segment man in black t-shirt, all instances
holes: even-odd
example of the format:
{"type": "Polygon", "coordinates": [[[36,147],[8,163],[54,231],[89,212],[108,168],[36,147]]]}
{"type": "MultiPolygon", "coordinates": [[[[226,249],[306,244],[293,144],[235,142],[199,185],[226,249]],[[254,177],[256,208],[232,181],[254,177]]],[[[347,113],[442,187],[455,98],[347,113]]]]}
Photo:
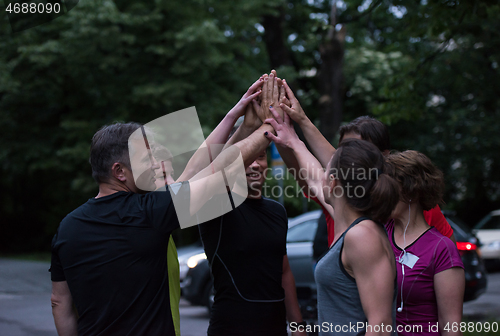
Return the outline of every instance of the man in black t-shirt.
{"type": "MultiPolygon", "coordinates": [[[[208,167],[203,167],[203,160],[191,160],[178,180],[187,182],[177,183],[176,187],[167,186],[161,190],[148,193],[143,190],[155,190],[155,172],[160,166],[152,154],[144,128],[136,123],[117,123],[100,129],[92,139],[90,161],[93,176],[99,186],[99,193],[63,219],[53,240],[51,269],[52,289],[51,304],[58,335],[85,335],[148,336],[179,335],[178,320],[178,307],[170,295],[170,287],[179,287],[179,277],[169,277],[169,266],[172,266],[170,238],[171,232],[179,226],[179,221],[194,218],[199,208],[211,197],[226,192],[226,185],[220,182],[220,172],[224,171],[228,180],[235,181],[233,174],[239,174],[230,161],[237,154],[246,165],[255,160],[259,152],[265,149],[269,142],[263,133],[274,132],[272,126],[265,124],[258,127],[244,139],[219,154],[208,167]],[[135,180],[132,164],[139,166],[140,173],[135,180]],[[129,138],[135,131],[142,131],[143,137],[129,138]],[[175,202],[181,205],[187,213],[173,207],[175,202]],[[140,189],[135,181],[145,188],[140,189]],[[135,141],[143,143],[134,146],[135,141]]],[[[217,144],[218,139],[226,139],[237,117],[243,113],[246,106],[259,92],[254,93],[261,84],[257,80],[206,140],[205,145],[217,144]]],[[[171,181],[172,163],[164,159],[160,167],[166,184],[171,181]]]]}
{"type": "MultiPolygon", "coordinates": [[[[267,157],[265,149],[260,155],[247,169],[248,197],[239,207],[220,217],[199,225],[199,229],[214,281],[215,296],[212,308],[208,336],[241,336],[245,335],[274,336],[286,335],[286,319],[290,322],[303,322],[296,295],[295,284],[286,253],[287,216],[284,207],[276,201],[262,197],[262,188],[267,168],[267,157]]],[[[297,332],[293,335],[303,335],[297,332]]]]}
{"type": "MultiPolygon", "coordinates": [[[[99,194],[69,214],[63,219],[53,240],[52,249],[51,278],[53,282],[52,302],[54,318],[59,335],[171,335],[175,335],[174,320],[178,314],[178,306],[170,304],[170,287],[179,286],[177,279],[169,280],[168,271],[169,263],[177,262],[169,258],[169,244],[173,244],[170,235],[179,225],[170,192],[143,193],[136,185],[133,179],[128,151],[128,141],[131,134],[141,126],[135,123],[117,123],[103,128],[95,134],[92,140],[90,161],[94,179],[99,183],[99,194]],[[72,309],[73,302],[76,312],[72,309]]],[[[151,168],[141,177],[154,184],[154,169],[159,167],[152,161],[151,168]]],[[[167,176],[171,171],[171,162],[167,162],[167,176]]]]}

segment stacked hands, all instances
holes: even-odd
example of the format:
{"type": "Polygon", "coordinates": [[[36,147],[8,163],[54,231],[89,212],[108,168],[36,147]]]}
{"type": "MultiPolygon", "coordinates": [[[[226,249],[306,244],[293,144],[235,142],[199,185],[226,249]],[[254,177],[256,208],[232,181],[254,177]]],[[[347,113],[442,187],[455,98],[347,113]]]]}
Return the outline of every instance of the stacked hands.
{"type": "Polygon", "coordinates": [[[270,124],[273,128],[276,135],[267,131],[263,134],[270,140],[273,141],[279,146],[288,148],[292,148],[296,141],[300,141],[292,125],[291,120],[295,121],[300,125],[306,116],[299,102],[285,80],[278,77],[276,71],[272,70],[270,74],[264,74],[254,83],[250,87],[240,100],[228,114],[230,114],[237,118],[244,115],[243,127],[252,130],[259,128],[263,123],[270,124]]]}

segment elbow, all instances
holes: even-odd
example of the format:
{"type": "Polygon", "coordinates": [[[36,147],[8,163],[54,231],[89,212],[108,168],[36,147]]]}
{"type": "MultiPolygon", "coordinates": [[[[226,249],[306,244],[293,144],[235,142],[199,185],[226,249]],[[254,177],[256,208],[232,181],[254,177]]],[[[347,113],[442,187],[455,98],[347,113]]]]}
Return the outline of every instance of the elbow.
{"type": "Polygon", "coordinates": [[[50,300],[52,309],[53,309],[59,306],[61,302],[59,298],[56,295],[52,294],[50,300]]]}

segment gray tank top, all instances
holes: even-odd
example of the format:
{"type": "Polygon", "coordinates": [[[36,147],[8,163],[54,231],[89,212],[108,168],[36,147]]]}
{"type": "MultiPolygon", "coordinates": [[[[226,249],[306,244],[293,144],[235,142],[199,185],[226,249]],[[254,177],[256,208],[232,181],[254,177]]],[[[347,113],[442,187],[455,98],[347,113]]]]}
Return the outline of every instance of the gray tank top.
{"type": "MultiPolygon", "coordinates": [[[[364,313],[355,279],[346,272],[341,260],[341,254],[343,247],[345,234],[354,226],[360,222],[370,218],[364,217],[360,217],[353,222],[349,227],[334,244],[331,248],[318,262],[315,271],[315,278],[317,285],[318,311],[318,319],[320,330],[320,335],[342,334],[342,336],[353,335],[365,335],[367,319],[364,313]]],[[[395,278],[394,285],[393,305],[392,314],[392,335],[397,335],[396,330],[396,311],[397,283],[395,278]]]]}

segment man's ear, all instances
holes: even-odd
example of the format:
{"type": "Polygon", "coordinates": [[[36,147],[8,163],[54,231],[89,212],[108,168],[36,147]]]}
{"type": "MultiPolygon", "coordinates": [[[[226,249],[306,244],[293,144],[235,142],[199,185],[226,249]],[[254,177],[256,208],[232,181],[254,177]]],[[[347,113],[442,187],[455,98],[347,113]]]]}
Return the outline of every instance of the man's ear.
{"type": "Polygon", "coordinates": [[[112,165],[111,170],[113,178],[114,178],[122,182],[126,182],[127,181],[127,177],[125,173],[124,169],[126,169],[123,164],[117,162],[112,165]]]}

